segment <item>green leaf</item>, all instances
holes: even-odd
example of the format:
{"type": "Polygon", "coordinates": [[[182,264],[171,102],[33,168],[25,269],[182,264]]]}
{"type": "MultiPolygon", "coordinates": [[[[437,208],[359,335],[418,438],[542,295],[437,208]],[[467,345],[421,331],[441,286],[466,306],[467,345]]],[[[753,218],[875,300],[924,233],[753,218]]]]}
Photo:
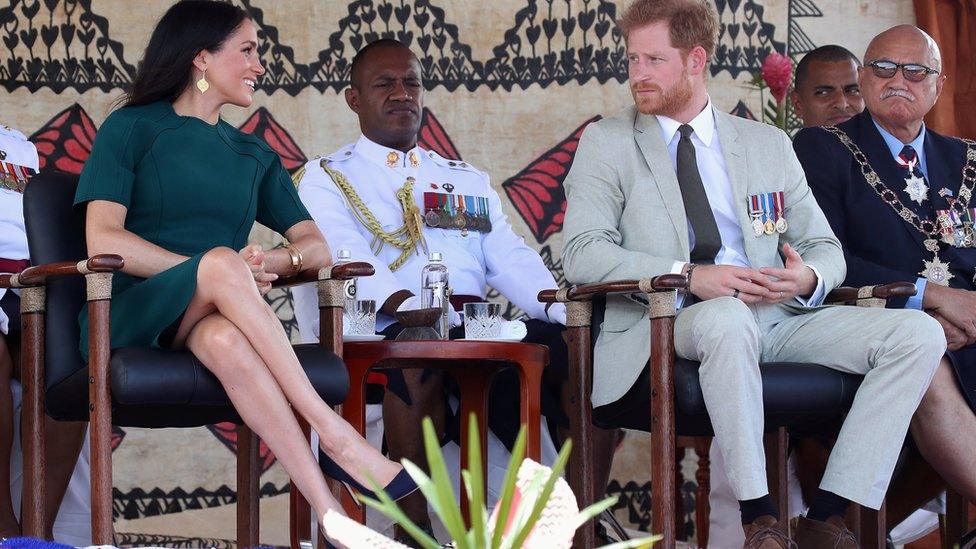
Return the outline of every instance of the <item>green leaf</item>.
{"type": "Polygon", "coordinates": [[[501,544],[505,527],[508,517],[516,484],[518,468],[523,460],[526,442],[526,430],[524,424],[520,429],[513,447],[508,467],[502,488],[502,495],[497,505],[497,519],[492,538],[491,549],[498,549],[501,544]]]}
{"type": "MultiPolygon", "coordinates": [[[[504,547],[519,547],[515,541],[518,537],[520,532],[524,529],[529,522],[534,507],[534,503],[530,506],[529,502],[535,502],[537,498],[542,491],[547,475],[543,470],[537,469],[527,483],[519,487],[517,482],[517,487],[522,497],[510,513],[512,517],[505,539],[504,547]]],[[[522,461],[524,466],[525,460],[522,461]]]]}
{"type": "MultiPolygon", "coordinates": [[[[380,499],[376,500],[360,494],[358,498],[362,504],[377,510],[400,525],[409,535],[426,549],[439,549],[440,545],[437,541],[428,535],[407,517],[400,509],[396,503],[374,479],[369,478],[369,482],[373,485],[374,493],[380,499]]],[[[417,467],[408,460],[403,460],[403,465],[414,480],[421,486],[432,484],[429,478],[417,467]]]]}
{"type": "Polygon", "coordinates": [[[457,549],[471,549],[466,544],[467,533],[464,521],[453,490],[449,475],[441,450],[439,440],[435,433],[433,423],[429,417],[425,417],[423,421],[423,430],[425,451],[434,487],[433,498],[424,493],[453,540],[458,543],[457,549]]]}
{"type": "Polygon", "coordinates": [[[618,500],[618,496],[612,496],[595,503],[582,510],[577,517],[578,522],[575,528],[578,528],[607,509],[616,504],[618,500]]]}
{"type": "Polygon", "coordinates": [[[631,549],[635,548],[642,549],[648,549],[652,547],[653,543],[661,539],[661,536],[654,536],[642,538],[622,541],[603,546],[599,549],[631,549]]]}
{"type": "MultiPolygon", "coordinates": [[[[484,549],[487,545],[484,518],[487,512],[482,505],[480,514],[482,518],[482,522],[479,529],[472,518],[471,524],[472,528],[468,530],[467,535],[468,542],[473,548],[480,549],[484,549]],[[476,529],[478,532],[476,535],[476,529]]],[[[461,473],[463,483],[466,488],[468,494],[470,494],[473,486],[471,475],[468,470],[462,470],[461,473]]],[[[469,502],[469,514],[474,515],[475,511],[469,502]]]]}
{"type": "Polygon", "coordinates": [[[475,540],[479,549],[483,549],[485,541],[486,519],[483,466],[482,457],[481,438],[477,424],[476,415],[472,412],[469,416],[468,429],[468,453],[467,474],[463,475],[467,488],[467,496],[469,504],[470,522],[475,540]]]}

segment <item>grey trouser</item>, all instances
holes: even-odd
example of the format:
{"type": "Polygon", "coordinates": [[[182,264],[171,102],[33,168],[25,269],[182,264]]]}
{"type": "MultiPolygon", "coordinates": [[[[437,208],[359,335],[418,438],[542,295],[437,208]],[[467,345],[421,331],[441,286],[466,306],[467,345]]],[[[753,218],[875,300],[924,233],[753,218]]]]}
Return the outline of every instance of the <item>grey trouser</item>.
{"type": "Polygon", "coordinates": [[[679,311],[674,327],[675,349],[679,356],[701,362],[700,379],[705,402],[733,491],[739,500],[755,499],[768,493],[762,440],[764,418],[759,362],[808,362],[865,376],[831,453],[821,488],[876,510],[881,505],[911,419],[945,351],[946,341],[939,323],[921,311],[841,306],[829,307],[760,324],[753,310],[737,298],[724,297],[700,302],[679,311]]]}

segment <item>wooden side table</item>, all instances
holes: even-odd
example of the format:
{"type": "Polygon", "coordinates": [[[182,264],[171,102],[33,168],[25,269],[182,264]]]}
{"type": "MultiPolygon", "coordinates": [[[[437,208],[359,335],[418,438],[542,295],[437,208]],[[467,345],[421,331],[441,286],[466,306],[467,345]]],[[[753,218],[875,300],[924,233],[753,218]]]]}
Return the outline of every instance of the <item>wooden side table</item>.
{"type": "MultiPolygon", "coordinates": [[[[454,378],[460,386],[461,462],[464,466],[468,459],[467,419],[472,412],[476,415],[483,453],[487,447],[487,432],[488,394],[492,377],[504,367],[515,366],[519,376],[521,422],[527,426],[526,457],[539,461],[541,446],[540,432],[541,386],[542,373],[549,360],[548,348],[542,345],[514,342],[456,341],[389,341],[345,343],[343,355],[349,374],[350,388],[342,409],[342,415],[361,434],[365,435],[365,400],[366,378],[369,371],[375,367],[412,369],[435,368],[443,370],[454,378]]],[[[343,491],[342,502],[347,515],[361,522],[365,522],[365,510],[357,504],[343,491]]],[[[461,507],[463,515],[468,516],[467,498],[464,494],[462,481],[461,507]]],[[[482,456],[482,474],[487,491],[487,456],[482,456]]]]}

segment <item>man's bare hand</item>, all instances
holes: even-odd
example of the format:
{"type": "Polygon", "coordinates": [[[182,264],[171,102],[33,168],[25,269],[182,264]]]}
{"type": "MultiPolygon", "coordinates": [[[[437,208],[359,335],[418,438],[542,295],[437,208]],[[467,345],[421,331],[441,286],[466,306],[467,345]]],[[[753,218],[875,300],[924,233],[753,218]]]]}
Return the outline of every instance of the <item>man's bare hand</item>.
{"type": "Polygon", "coordinates": [[[943,316],[931,309],[928,313],[932,316],[942,325],[947,341],[947,349],[950,351],[955,351],[974,342],[965,333],[943,317],[943,316]]]}
{"type": "Polygon", "coordinates": [[[768,292],[762,285],[755,283],[756,278],[766,278],[758,270],[743,267],[726,265],[699,265],[693,271],[689,291],[700,299],[705,300],[726,296],[736,297],[747,303],[758,303],[768,297],[768,292]]]}
{"type": "Polygon", "coordinates": [[[801,256],[788,244],[784,244],[783,251],[785,258],[785,268],[764,267],[758,270],[763,276],[756,280],[757,284],[763,286],[766,291],[765,301],[771,303],[779,303],[800,296],[810,296],[817,286],[817,280],[815,272],[805,264],[801,256]]]}
{"type": "MultiPolygon", "coordinates": [[[[932,283],[928,283],[923,298],[923,306],[930,314],[935,313],[937,319],[943,319],[965,334],[967,345],[976,342],[976,292],[961,289],[951,288],[932,283]]],[[[950,335],[948,331],[946,332],[947,340],[950,335]]]]}

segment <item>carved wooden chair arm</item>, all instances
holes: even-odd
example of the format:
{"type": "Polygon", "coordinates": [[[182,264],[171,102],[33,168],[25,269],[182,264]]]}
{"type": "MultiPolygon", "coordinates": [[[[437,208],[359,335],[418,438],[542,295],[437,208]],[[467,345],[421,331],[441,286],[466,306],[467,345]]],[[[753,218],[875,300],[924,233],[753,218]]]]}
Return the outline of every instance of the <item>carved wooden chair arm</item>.
{"type": "Polygon", "coordinates": [[[100,254],[78,262],[61,262],[45,264],[29,267],[20,273],[0,275],[0,287],[9,288],[35,287],[44,285],[48,278],[58,276],[85,275],[95,273],[110,273],[123,269],[124,261],[121,256],[113,254],[100,254]]]}
{"type": "Polygon", "coordinates": [[[373,275],[375,271],[373,267],[369,263],[363,262],[351,262],[338,265],[333,265],[319,270],[307,269],[291,276],[286,276],[280,277],[271,284],[276,288],[286,287],[324,280],[346,280],[354,278],[373,275]]]}
{"type": "Polygon", "coordinates": [[[546,303],[584,301],[592,300],[596,296],[616,294],[645,293],[650,294],[686,288],[688,283],[687,276],[679,274],[666,274],[637,280],[615,281],[575,285],[558,290],[552,289],[541,291],[538,295],[538,301],[546,303]]]}
{"type": "Polygon", "coordinates": [[[888,300],[909,297],[916,295],[916,288],[913,283],[905,282],[895,282],[887,284],[871,286],[863,286],[859,288],[851,287],[839,287],[830,292],[825,299],[825,304],[841,304],[846,303],[869,307],[884,307],[888,300]]]}

